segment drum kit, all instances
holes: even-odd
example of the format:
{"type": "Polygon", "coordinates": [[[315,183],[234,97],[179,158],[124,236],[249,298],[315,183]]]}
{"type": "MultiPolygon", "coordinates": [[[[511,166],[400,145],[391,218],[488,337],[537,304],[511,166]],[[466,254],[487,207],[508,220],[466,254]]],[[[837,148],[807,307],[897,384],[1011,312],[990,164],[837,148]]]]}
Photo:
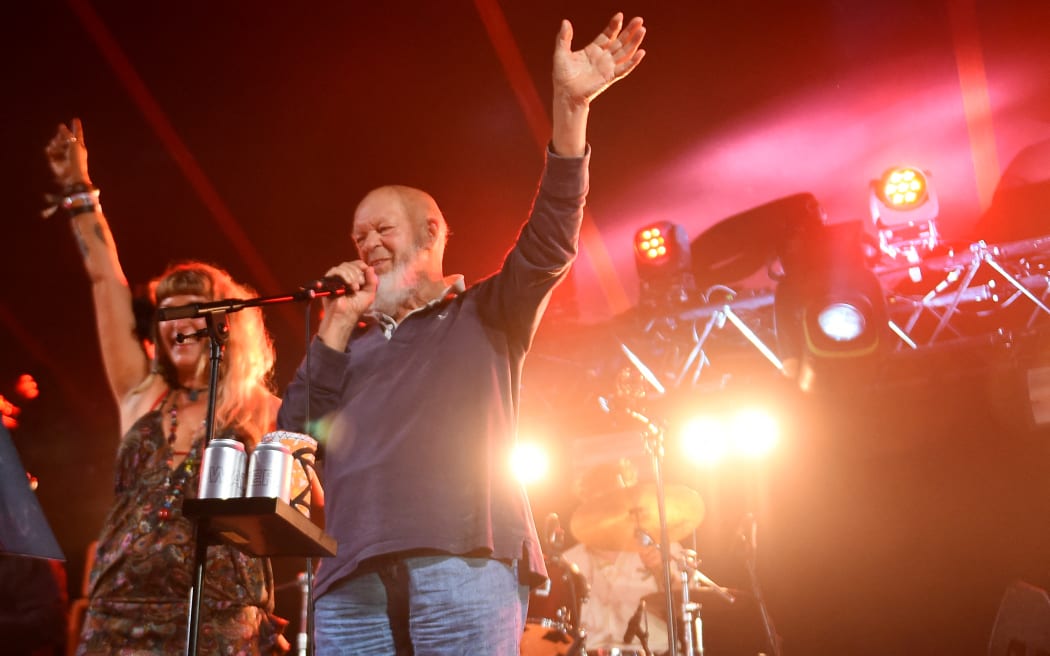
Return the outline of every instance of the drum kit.
{"type": "MultiPolygon", "coordinates": [[[[587,628],[579,621],[590,591],[588,582],[577,566],[560,555],[563,542],[557,515],[548,518],[546,563],[549,575],[548,584],[531,592],[527,620],[520,653],[524,656],[652,656],[645,633],[636,626],[642,613],[647,612],[665,622],[671,616],[678,637],[670,656],[703,656],[700,610],[704,599],[715,595],[732,603],[738,593],[718,585],[699,570],[695,551],[683,549],[675,553],[673,568],[665,551],[664,565],[666,572],[675,571],[679,579],[673,590],[652,593],[638,600],[639,610],[625,629],[625,641],[637,639],[639,648],[589,648],[586,643],[587,628]]],[[[657,545],[652,536],[665,535],[663,539],[678,542],[690,536],[703,519],[704,505],[697,491],[682,485],[663,486],[663,513],[660,512],[660,490],[656,484],[631,482],[584,499],[573,513],[570,525],[573,536],[582,544],[596,550],[623,552],[639,552],[657,545]],[[660,521],[661,513],[664,517],[664,527],[660,521]]]]}

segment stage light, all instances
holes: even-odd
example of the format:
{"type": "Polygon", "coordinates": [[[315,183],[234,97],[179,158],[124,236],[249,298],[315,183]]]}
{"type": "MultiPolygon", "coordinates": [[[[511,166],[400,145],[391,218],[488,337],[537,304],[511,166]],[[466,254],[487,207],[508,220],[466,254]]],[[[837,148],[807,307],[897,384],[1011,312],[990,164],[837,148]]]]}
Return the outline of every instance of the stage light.
{"type": "Polygon", "coordinates": [[[924,204],[928,198],[928,186],[926,176],[921,170],[910,167],[892,169],[885,173],[881,180],[880,196],[885,204],[896,209],[909,210],[924,204]]]}
{"type": "Polygon", "coordinates": [[[870,214],[878,235],[880,251],[893,260],[910,264],[909,275],[914,282],[921,281],[921,271],[918,266],[924,254],[932,252],[939,243],[939,233],[936,222],[939,211],[939,203],[928,173],[917,167],[905,166],[888,169],[876,180],[871,181],[869,195],[870,214]]]}
{"type": "Polygon", "coordinates": [[[510,464],[512,473],[522,484],[527,485],[535,483],[543,479],[548,472],[550,464],[547,450],[537,442],[518,442],[511,451],[510,464]]]}
{"type": "Polygon", "coordinates": [[[636,247],[638,255],[645,261],[656,264],[658,260],[665,259],[668,252],[667,245],[667,235],[662,227],[657,226],[652,228],[644,229],[637,234],[636,239],[636,247]]]}
{"type": "Polygon", "coordinates": [[[15,389],[17,393],[25,399],[30,400],[36,399],[39,395],[39,389],[36,381],[31,374],[22,374],[16,383],[15,389]]]}
{"type": "Polygon", "coordinates": [[[702,232],[691,243],[693,270],[698,289],[705,291],[716,285],[733,285],[767,269],[771,262],[775,261],[784,242],[793,235],[823,224],[826,216],[825,211],[812,193],[804,192],[778,198],[722,219],[702,232]]]}
{"type": "Polygon", "coordinates": [[[849,342],[861,336],[866,328],[866,322],[864,312],[853,303],[837,300],[818,312],[817,321],[821,331],[831,339],[838,342],[849,342]]]}
{"type": "Polygon", "coordinates": [[[640,285],[640,304],[648,308],[686,302],[694,292],[694,282],[688,235],[682,226],[666,221],[659,221],[644,227],[635,233],[634,242],[635,261],[640,285]]]}
{"type": "Polygon", "coordinates": [[[779,437],[778,421],[769,413],[758,408],[739,407],[713,410],[684,421],[680,430],[680,446],[682,454],[690,461],[705,467],[715,467],[731,457],[752,459],[766,456],[774,449],[779,437]]]}
{"type": "Polygon", "coordinates": [[[680,444],[683,455],[692,462],[707,467],[714,467],[723,461],[730,452],[730,434],[725,423],[714,416],[703,416],[691,419],[684,423],[680,432],[680,444]]]}
{"type": "Polygon", "coordinates": [[[849,222],[823,226],[821,230],[807,232],[805,239],[797,240],[781,256],[784,273],[775,292],[775,315],[777,338],[786,374],[797,377],[800,388],[807,391],[815,388],[822,373],[831,381],[844,374],[859,376],[869,372],[887,342],[888,317],[881,283],[867,265],[863,252],[860,222],[849,222]]]}
{"type": "Polygon", "coordinates": [[[18,419],[21,409],[2,395],[0,395],[0,418],[4,427],[13,430],[18,427],[18,419]]]}
{"type": "Polygon", "coordinates": [[[769,413],[757,408],[746,408],[738,411],[732,418],[733,451],[746,458],[757,458],[766,456],[773,451],[779,439],[779,425],[776,419],[769,413]]]}
{"type": "Polygon", "coordinates": [[[871,296],[877,293],[871,281],[853,275],[853,282],[858,285],[866,285],[870,288],[867,293],[848,291],[829,292],[824,298],[817,298],[802,307],[802,325],[804,333],[804,344],[808,353],[825,358],[857,358],[870,355],[880,347],[884,334],[883,328],[888,319],[883,308],[872,302],[871,296]]]}

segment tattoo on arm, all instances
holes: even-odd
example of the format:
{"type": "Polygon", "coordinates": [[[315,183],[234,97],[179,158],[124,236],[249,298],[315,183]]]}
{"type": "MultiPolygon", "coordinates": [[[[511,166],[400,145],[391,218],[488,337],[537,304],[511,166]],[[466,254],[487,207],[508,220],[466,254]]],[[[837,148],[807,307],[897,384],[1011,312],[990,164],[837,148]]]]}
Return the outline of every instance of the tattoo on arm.
{"type": "Polygon", "coordinates": [[[74,235],[76,239],[79,250],[81,251],[82,257],[87,258],[89,254],[89,248],[78,226],[74,223],[73,227],[74,235]]]}
{"type": "Polygon", "coordinates": [[[93,227],[94,227],[94,233],[101,243],[106,244],[105,232],[103,228],[100,224],[96,222],[93,227]]]}

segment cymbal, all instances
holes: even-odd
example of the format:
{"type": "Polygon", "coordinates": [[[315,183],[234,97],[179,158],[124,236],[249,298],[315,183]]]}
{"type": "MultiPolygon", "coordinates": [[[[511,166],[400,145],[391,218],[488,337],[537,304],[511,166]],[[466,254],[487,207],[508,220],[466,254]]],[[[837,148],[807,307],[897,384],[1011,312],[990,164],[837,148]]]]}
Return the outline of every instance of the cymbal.
{"type": "MultiPolygon", "coordinates": [[[[656,484],[640,484],[609,491],[586,500],[574,511],[570,524],[571,531],[577,540],[593,548],[624,551],[639,551],[641,547],[636,530],[641,529],[657,542],[661,537],[657,499],[656,484]]],[[[666,485],[664,496],[669,540],[676,541],[688,536],[701,521],[704,513],[704,503],[697,492],[683,485],[666,485]]]]}

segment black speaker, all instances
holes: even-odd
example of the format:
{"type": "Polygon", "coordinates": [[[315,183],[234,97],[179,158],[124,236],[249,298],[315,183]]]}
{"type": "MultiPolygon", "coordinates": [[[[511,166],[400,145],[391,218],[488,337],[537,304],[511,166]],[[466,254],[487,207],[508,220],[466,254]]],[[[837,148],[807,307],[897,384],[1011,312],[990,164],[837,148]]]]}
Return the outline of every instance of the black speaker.
{"type": "Polygon", "coordinates": [[[1045,590],[1017,580],[1008,587],[1002,599],[994,624],[989,644],[988,656],[1050,656],[1050,597],[1045,590]]]}

